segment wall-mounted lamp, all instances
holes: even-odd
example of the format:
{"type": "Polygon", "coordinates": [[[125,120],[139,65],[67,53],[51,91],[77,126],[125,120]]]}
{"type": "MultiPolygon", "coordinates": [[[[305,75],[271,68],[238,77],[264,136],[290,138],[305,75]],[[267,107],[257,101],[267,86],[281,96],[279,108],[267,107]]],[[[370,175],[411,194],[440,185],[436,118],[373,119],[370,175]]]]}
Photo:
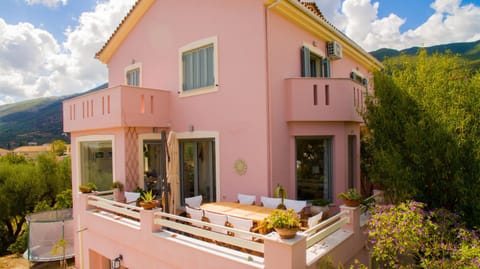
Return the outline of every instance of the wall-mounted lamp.
{"type": "Polygon", "coordinates": [[[188,127],[190,132],[194,132],[194,125],[189,125],[188,127]]]}
{"type": "Polygon", "coordinates": [[[136,61],[133,57],[131,63],[131,64],[135,64],[136,62],[136,61]]]}
{"type": "Polygon", "coordinates": [[[120,255],[112,260],[112,269],[119,269],[120,267],[121,262],[123,259],[123,257],[120,253],[120,255]]]}
{"type": "Polygon", "coordinates": [[[312,44],[314,47],[317,47],[318,44],[317,41],[313,41],[312,44]]]}

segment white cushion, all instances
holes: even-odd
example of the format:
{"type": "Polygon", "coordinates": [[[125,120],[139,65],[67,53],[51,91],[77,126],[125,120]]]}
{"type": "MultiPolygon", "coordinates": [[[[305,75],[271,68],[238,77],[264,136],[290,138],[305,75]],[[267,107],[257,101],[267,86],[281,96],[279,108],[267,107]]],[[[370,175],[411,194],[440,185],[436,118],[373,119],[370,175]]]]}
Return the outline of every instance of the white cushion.
{"type": "Polygon", "coordinates": [[[185,204],[191,207],[198,208],[199,208],[202,202],[203,197],[201,196],[203,195],[198,195],[193,197],[185,198],[185,204]]]}
{"type": "Polygon", "coordinates": [[[140,196],[140,193],[138,192],[125,192],[126,202],[127,203],[129,203],[136,202],[140,196]]]}
{"type": "MultiPolygon", "coordinates": [[[[251,230],[253,226],[253,221],[249,219],[245,219],[229,216],[227,216],[227,220],[231,225],[233,228],[245,231],[251,231],[251,230]]],[[[252,236],[240,234],[241,233],[235,233],[235,236],[241,238],[249,240],[252,240],[252,236]]]]}
{"type": "Polygon", "coordinates": [[[285,207],[288,209],[292,209],[295,211],[293,212],[299,213],[306,207],[307,203],[307,201],[297,200],[285,199],[284,202],[285,207]]]}
{"type": "MultiPolygon", "coordinates": [[[[226,226],[225,225],[227,221],[227,216],[225,215],[214,213],[208,211],[204,211],[204,215],[206,219],[207,218],[210,223],[222,226],[226,226]]],[[[212,231],[218,232],[221,233],[226,233],[226,230],[224,229],[219,228],[215,227],[212,227],[212,231]]]]}
{"type": "Polygon", "coordinates": [[[307,223],[308,227],[311,228],[319,223],[322,218],[323,212],[320,212],[320,213],[308,218],[307,223]]]}
{"type": "Polygon", "coordinates": [[[264,207],[273,208],[277,208],[280,203],[281,205],[281,198],[273,198],[269,197],[261,196],[261,201],[264,207]]]}
{"type": "MultiPolygon", "coordinates": [[[[204,214],[203,210],[199,209],[195,209],[188,206],[186,206],[186,213],[188,214],[190,218],[195,220],[202,221],[203,216],[204,214]]],[[[193,224],[193,226],[201,227],[201,225],[197,224],[193,224]]]]}
{"type": "Polygon", "coordinates": [[[256,196],[254,195],[239,194],[241,193],[237,194],[237,198],[240,204],[250,204],[250,205],[254,204],[256,200],[256,196]]]}

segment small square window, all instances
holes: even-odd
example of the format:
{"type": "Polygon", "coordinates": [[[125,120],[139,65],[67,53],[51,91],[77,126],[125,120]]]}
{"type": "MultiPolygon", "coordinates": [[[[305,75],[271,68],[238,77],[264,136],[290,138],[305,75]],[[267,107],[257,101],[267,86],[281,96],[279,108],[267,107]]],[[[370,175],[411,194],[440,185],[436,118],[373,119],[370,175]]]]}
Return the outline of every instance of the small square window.
{"type": "Polygon", "coordinates": [[[126,73],[126,84],[130,86],[140,86],[140,68],[134,68],[136,69],[128,70],[126,73]]]}

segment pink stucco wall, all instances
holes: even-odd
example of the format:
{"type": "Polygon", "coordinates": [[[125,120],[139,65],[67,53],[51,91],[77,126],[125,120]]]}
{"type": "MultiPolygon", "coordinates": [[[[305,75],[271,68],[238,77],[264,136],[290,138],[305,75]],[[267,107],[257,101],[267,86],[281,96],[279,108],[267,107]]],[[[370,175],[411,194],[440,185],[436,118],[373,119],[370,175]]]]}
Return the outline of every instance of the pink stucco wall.
{"type": "Polygon", "coordinates": [[[263,8],[262,1],[249,0],[241,1],[216,1],[208,0],[199,5],[190,1],[157,1],[140,21],[109,62],[109,81],[112,86],[124,83],[124,68],[132,63],[132,59],[142,64],[142,87],[166,89],[172,92],[170,101],[171,129],[177,132],[187,132],[191,125],[197,131],[217,131],[220,135],[220,175],[222,197],[217,199],[234,200],[237,192],[246,192],[258,195],[267,192],[267,161],[266,134],[267,122],[265,110],[266,97],[265,92],[266,77],[265,62],[265,42],[263,8]],[[219,91],[203,95],[187,97],[179,97],[177,93],[179,89],[179,48],[192,42],[217,35],[218,41],[218,73],[219,91]],[[235,159],[244,159],[248,166],[248,172],[242,176],[237,175],[233,169],[235,159]]]}
{"type": "MultiPolygon", "coordinates": [[[[119,120],[120,124],[89,127],[96,122],[72,123],[73,183],[75,193],[79,182],[77,166],[78,138],[89,135],[113,135],[115,139],[115,179],[124,181],[131,177],[131,172],[127,171],[129,157],[135,154],[135,135],[153,133],[153,127],[160,127],[180,133],[197,132],[218,132],[218,148],[219,174],[216,175],[220,190],[217,200],[235,201],[237,192],[259,195],[271,195],[273,187],[279,182],[286,187],[289,197],[295,198],[295,136],[328,136],[333,138],[333,196],[337,205],[336,193],[345,190],[347,183],[347,137],[352,134],[357,136],[356,179],[359,180],[360,164],[359,160],[360,124],[358,118],[339,118],[335,109],[322,111],[322,119],[310,118],[289,118],[287,111],[287,87],[303,88],[304,83],[300,81],[287,82],[289,78],[300,78],[300,49],[303,43],[316,44],[323,52],[327,40],[323,40],[301,29],[274,12],[267,10],[262,1],[254,0],[230,1],[203,0],[201,5],[196,1],[158,0],[138,23],[109,61],[109,84],[113,87],[124,84],[125,68],[133,63],[142,63],[142,88],[161,89],[162,109],[168,108],[168,117],[150,127],[143,125],[135,126],[135,117],[126,126],[119,120]],[[218,92],[186,97],[179,95],[179,48],[193,42],[215,36],[218,41],[218,92]],[[248,166],[246,174],[238,176],[233,167],[237,159],[243,159],[248,166]],[[133,138],[128,136],[129,126],[135,127],[133,138]]],[[[348,78],[352,69],[367,75],[367,70],[345,54],[343,59],[331,62],[332,78],[348,78]]],[[[97,242],[93,228],[84,238],[84,244],[94,246],[103,254],[114,255],[123,247],[131,253],[138,251],[133,247],[120,245],[117,241],[97,242]]],[[[118,114],[130,113],[133,106],[133,99],[113,104],[122,107],[118,114]]],[[[347,110],[344,100],[351,100],[342,94],[337,109],[347,110]]],[[[76,237],[76,253],[79,254],[79,241],[76,237]]],[[[296,106],[301,108],[303,99],[298,99],[296,106]]],[[[78,201],[78,193],[74,198],[74,206],[78,201]]],[[[303,115],[312,114],[307,110],[303,115]]]]}
{"type": "MultiPolygon", "coordinates": [[[[333,195],[337,204],[336,193],[345,190],[347,178],[347,134],[356,134],[359,142],[359,123],[350,122],[311,121],[307,123],[300,121],[288,123],[286,109],[287,100],[286,83],[285,79],[301,77],[301,58],[300,50],[304,43],[312,44],[316,43],[319,50],[323,51],[326,56],[326,42],[331,40],[323,40],[300,28],[274,12],[270,11],[267,16],[268,24],[267,30],[269,39],[268,46],[269,85],[271,133],[270,133],[272,174],[273,184],[280,183],[286,186],[289,196],[295,197],[295,136],[328,136],[333,137],[333,178],[334,186],[333,195]]],[[[331,61],[331,78],[349,78],[352,69],[357,69],[364,74],[368,74],[367,70],[352,59],[348,55],[344,55],[344,59],[331,61]]],[[[322,118],[338,119],[337,110],[323,111],[322,118]]],[[[357,155],[356,172],[357,186],[359,186],[359,155],[357,155]]],[[[358,141],[357,146],[357,152],[360,153],[358,141]]],[[[341,107],[337,109],[345,109],[341,107]]]]}

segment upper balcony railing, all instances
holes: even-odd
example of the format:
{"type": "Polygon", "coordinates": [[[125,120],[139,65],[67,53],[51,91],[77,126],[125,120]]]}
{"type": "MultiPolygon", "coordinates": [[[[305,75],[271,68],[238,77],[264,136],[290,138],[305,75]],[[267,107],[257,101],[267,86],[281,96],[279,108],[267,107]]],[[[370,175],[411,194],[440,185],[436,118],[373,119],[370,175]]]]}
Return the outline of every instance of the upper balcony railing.
{"type": "Polygon", "coordinates": [[[335,121],[358,122],[364,122],[359,112],[364,110],[364,103],[366,95],[366,87],[350,79],[322,78],[290,78],[285,80],[287,95],[287,121],[335,121]]]}
{"type": "Polygon", "coordinates": [[[63,106],[63,115],[64,131],[67,132],[105,128],[134,126],[137,127],[166,127],[169,121],[169,91],[128,86],[116,86],[83,95],[64,101],[63,106]]]}

